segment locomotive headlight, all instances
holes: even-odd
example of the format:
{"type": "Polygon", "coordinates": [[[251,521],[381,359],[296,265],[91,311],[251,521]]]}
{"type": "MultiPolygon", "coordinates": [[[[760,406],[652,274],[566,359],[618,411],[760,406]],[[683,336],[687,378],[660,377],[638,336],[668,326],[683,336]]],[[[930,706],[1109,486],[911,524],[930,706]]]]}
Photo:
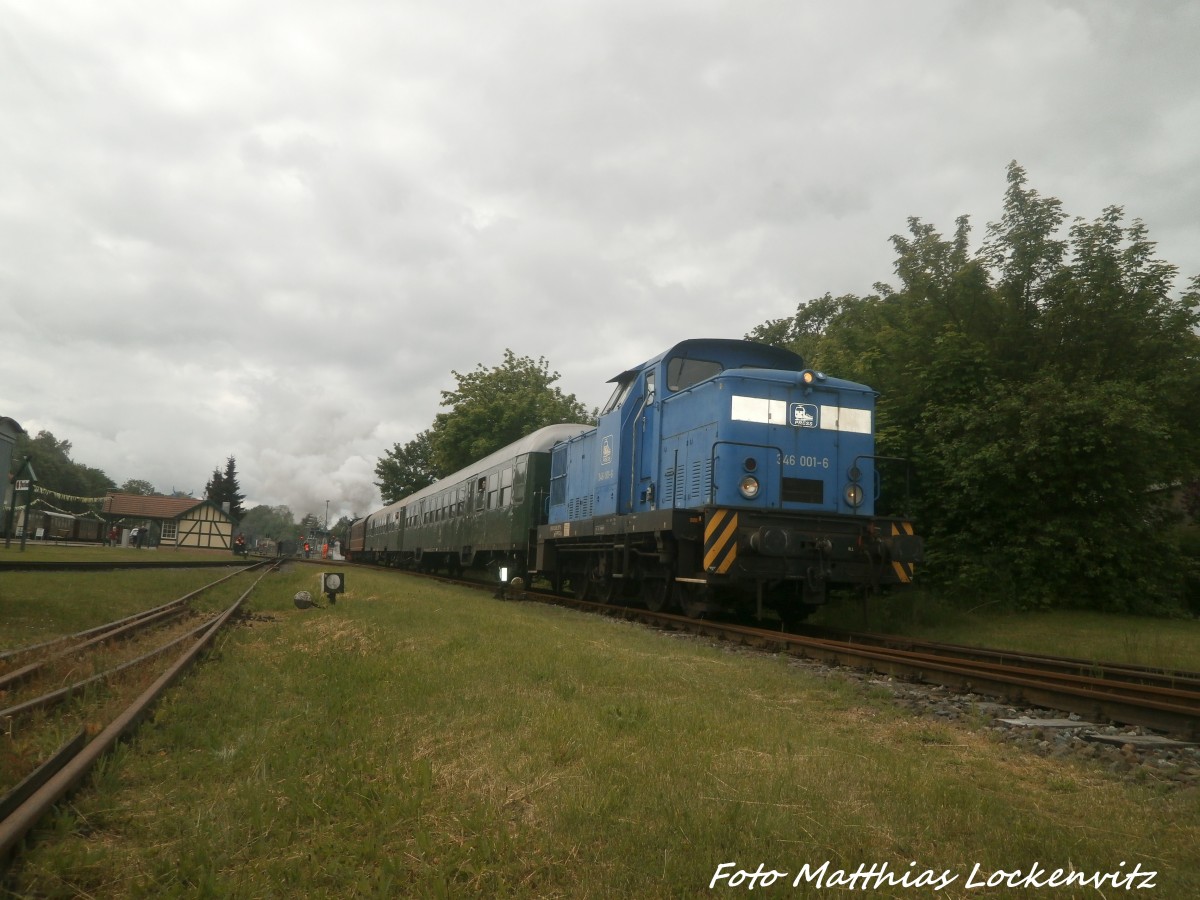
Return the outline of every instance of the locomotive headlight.
{"type": "Polygon", "coordinates": [[[760,487],[756,477],[749,475],[745,475],[741,480],[739,484],[739,490],[743,497],[749,500],[753,500],[758,495],[760,487]]]}
{"type": "Polygon", "coordinates": [[[863,490],[861,486],[855,483],[847,484],[844,492],[844,496],[847,504],[855,509],[863,503],[863,490]]]}

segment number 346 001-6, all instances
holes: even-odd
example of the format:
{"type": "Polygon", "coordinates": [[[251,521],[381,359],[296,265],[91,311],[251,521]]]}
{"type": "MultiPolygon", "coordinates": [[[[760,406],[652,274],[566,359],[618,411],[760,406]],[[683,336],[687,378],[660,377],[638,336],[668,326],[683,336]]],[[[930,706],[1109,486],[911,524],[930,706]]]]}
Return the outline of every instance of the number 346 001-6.
{"type": "Polygon", "coordinates": [[[784,455],[782,461],[785,466],[796,466],[808,468],[817,468],[828,469],[830,466],[830,461],[828,457],[805,456],[803,455],[784,455]]]}

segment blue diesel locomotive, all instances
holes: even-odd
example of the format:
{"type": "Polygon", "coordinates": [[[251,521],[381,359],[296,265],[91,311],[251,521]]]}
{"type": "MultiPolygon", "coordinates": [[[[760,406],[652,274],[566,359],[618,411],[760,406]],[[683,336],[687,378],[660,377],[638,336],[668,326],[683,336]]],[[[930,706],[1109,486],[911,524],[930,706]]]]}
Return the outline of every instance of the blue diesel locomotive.
{"type": "Polygon", "coordinates": [[[351,558],[429,569],[506,568],[511,576],[540,576],[574,595],[681,611],[693,616],[735,611],[765,619],[769,610],[785,621],[799,621],[824,601],[828,586],[880,587],[910,582],[923,545],[907,518],[875,515],[880,473],[873,438],[875,394],[870,388],[813,371],[793,352],[747,341],[694,338],[614,378],[615,389],[594,426],[568,425],[545,428],[442,480],[353,524],[348,548],[351,558]]]}
{"type": "Polygon", "coordinates": [[[828,585],[875,587],[910,582],[923,545],[908,519],[875,516],[879,469],[873,436],[875,391],[810,369],[798,354],[748,341],[701,339],[686,341],[613,379],[616,386],[594,429],[557,445],[551,451],[548,522],[538,528],[534,569],[561,589],[572,588],[577,596],[637,601],[653,609],[678,608],[693,616],[734,609],[762,618],[769,608],[786,621],[800,620],[825,600],[828,585]]]}

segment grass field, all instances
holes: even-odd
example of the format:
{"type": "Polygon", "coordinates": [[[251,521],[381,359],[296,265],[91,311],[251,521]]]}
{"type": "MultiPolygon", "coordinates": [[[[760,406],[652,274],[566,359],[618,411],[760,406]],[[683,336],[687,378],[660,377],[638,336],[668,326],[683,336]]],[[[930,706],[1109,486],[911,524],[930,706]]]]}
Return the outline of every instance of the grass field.
{"type": "Polygon", "coordinates": [[[999,870],[1072,869],[1087,876],[1153,870],[1158,897],[1200,896],[1200,791],[1119,781],[1095,764],[1044,759],[996,742],[984,731],[913,716],[846,680],[816,679],[785,658],[736,652],[699,641],[534,603],[514,603],[385,572],[350,570],[347,593],[331,608],[297,610],[291,600],[298,589],[315,591],[317,566],[297,565],[266,580],[252,619],[227,634],[214,654],[169,695],[153,717],[42,830],[9,875],[10,896],[371,897],[678,897],[704,894],[723,863],[725,887],[738,869],[788,872],[759,893],[782,896],[1114,896],[1113,887],[1011,890],[978,886],[999,870]],[[794,881],[806,863],[814,870],[827,862],[826,876],[887,865],[893,876],[955,878],[944,890],[884,885],[877,890],[794,881]]]}

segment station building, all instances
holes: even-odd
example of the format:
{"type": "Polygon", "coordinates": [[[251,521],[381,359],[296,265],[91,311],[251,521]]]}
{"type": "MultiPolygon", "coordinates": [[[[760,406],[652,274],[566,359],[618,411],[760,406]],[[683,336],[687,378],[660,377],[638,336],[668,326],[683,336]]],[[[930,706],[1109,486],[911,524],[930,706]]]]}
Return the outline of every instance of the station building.
{"type": "Polygon", "coordinates": [[[224,509],[212,501],[186,497],[147,496],[120,492],[109,492],[104,499],[100,512],[109,527],[116,526],[119,530],[121,544],[127,544],[131,529],[149,527],[149,545],[164,548],[191,548],[231,550],[235,532],[235,523],[224,509]]]}

